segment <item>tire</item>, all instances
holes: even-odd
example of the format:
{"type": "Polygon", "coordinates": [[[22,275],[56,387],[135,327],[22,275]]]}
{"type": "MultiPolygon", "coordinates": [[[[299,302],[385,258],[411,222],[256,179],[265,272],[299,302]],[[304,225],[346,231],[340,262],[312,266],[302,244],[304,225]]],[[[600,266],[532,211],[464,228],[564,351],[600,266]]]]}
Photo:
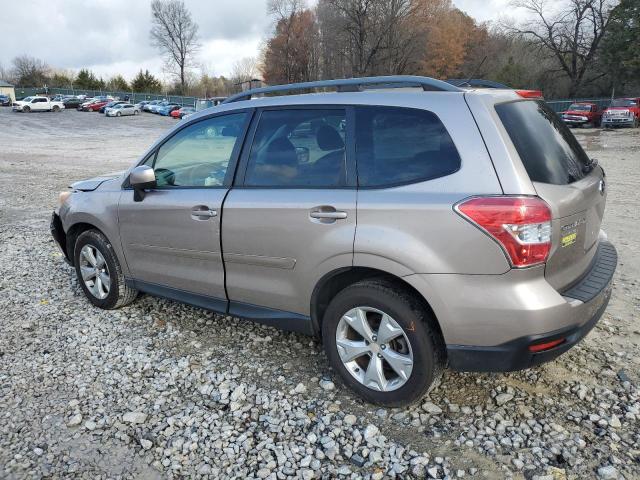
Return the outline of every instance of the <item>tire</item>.
{"type": "MultiPolygon", "coordinates": [[[[74,247],[74,263],[78,280],[88,300],[95,306],[107,310],[119,308],[133,302],[137,296],[138,292],[125,284],[125,279],[120,265],[112,245],[104,235],[97,230],[88,230],[79,235],[74,247]],[[88,282],[83,279],[83,271],[91,270],[93,265],[105,272],[110,284],[107,293],[103,283],[96,285],[97,281],[93,279],[94,291],[86,284],[91,282],[91,278],[87,278],[88,282]],[[94,252],[94,258],[97,262],[91,263],[87,257],[82,254],[85,247],[94,252]],[[99,296],[94,293],[97,288],[103,296],[99,296]],[[103,262],[99,261],[101,255],[103,262]]],[[[98,278],[94,273],[93,278],[98,278]]],[[[100,278],[105,278],[102,273],[100,278]]]]}
{"type": "Polygon", "coordinates": [[[24,107],[23,108],[23,112],[26,113],[30,113],[31,110],[30,107],[26,106],[24,107]]]}
{"type": "Polygon", "coordinates": [[[138,115],[139,113],[139,111],[135,110],[134,111],[134,116],[138,115]]]}
{"type": "Polygon", "coordinates": [[[52,108],[53,113],[54,112],[58,112],[60,111],[60,107],[56,105],[55,104],[52,108]]]}
{"type": "Polygon", "coordinates": [[[116,116],[119,117],[121,116],[121,112],[116,112],[116,116]]]}
{"type": "Polygon", "coordinates": [[[435,319],[420,299],[400,286],[385,280],[363,280],[349,286],[336,295],[327,308],[322,324],[322,334],[325,351],[331,365],[340,375],[345,383],[368,402],[389,407],[403,407],[419,401],[439,379],[444,368],[446,358],[444,346],[435,319]],[[383,372],[382,377],[388,388],[381,389],[378,382],[370,382],[373,388],[365,384],[375,353],[364,353],[346,365],[343,361],[338,346],[338,336],[342,342],[353,340],[362,348],[374,347],[383,372]],[[366,317],[371,319],[372,342],[363,341],[363,336],[357,333],[344,318],[357,318],[353,313],[359,307],[369,308],[366,317]],[[400,377],[386,360],[389,353],[401,353],[405,359],[412,355],[413,363],[406,380],[400,377]],[[402,332],[386,345],[377,339],[383,329],[377,330],[381,323],[382,314],[388,315],[394,323],[394,329],[400,328],[402,332]]]}

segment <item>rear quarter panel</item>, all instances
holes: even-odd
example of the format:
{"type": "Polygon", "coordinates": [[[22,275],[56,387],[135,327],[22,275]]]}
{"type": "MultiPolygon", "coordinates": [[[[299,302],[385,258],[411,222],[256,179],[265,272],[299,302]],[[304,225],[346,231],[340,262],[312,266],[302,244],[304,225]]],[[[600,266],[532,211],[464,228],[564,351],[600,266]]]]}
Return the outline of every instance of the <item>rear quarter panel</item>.
{"type": "Polygon", "coordinates": [[[484,233],[454,212],[453,206],[462,199],[475,195],[488,194],[501,194],[502,190],[481,135],[462,95],[420,93],[404,106],[400,101],[396,105],[429,110],[436,114],[445,126],[461,157],[461,168],[453,174],[424,182],[389,188],[360,188],[358,192],[357,228],[354,249],[354,265],[376,268],[401,276],[419,273],[502,274],[510,268],[501,248],[484,233]]]}

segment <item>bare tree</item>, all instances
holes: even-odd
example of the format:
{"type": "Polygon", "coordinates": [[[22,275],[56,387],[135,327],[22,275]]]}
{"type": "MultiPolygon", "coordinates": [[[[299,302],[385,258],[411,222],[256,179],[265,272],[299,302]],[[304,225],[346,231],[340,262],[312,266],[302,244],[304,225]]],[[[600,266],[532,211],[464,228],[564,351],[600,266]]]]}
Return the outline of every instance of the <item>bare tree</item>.
{"type": "Polygon", "coordinates": [[[199,50],[198,35],[198,26],[193,20],[191,14],[182,0],[153,0],[151,4],[152,16],[152,28],[150,33],[152,44],[161,50],[165,56],[166,63],[174,74],[179,78],[181,92],[184,92],[187,78],[187,71],[194,59],[195,53],[199,50]]]}
{"type": "Polygon", "coordinates": [[[613,4],[612,0],[566,0],[551,3],[547,0],[514,0],[513,5],[529,12],[534,19],[523,25],[510,27],[510,32],[528,39],[557,60],[559,67],[556,71],[565,73],[570,81],[569,96],[574,97],[583,84],[598,77],[587,80],[587,74],[595,61],[598,47],[607,29],[613,4]],[[553,7],[560,3],[560,9],[553,7]]]}
{"type": "Polygon", "coordinates": [[[256,78],[259,74],[257,57],[245,57],[234,62],[231,72],[231,81],[236,84],[247,82],[256,78]]]}
{"type": "Polygon", "coordinates": [[[406,55],[411,49],[411,39],[407,36],[409,29],[404,28],[412,12],[412,2],[408,0],[321,0],[318,5],[319,13],[323,17],[320,21],[324,42],[333,51],[344,57],[347,69],[346,75],[364,75],[380,73],[403,73],[407,69],[408,59],[406,55]]]}
{"type": "Polygon", "coordinates": [[[48,80],[50,72],[50,69],[44,61],[27,55],[23,55],[14,58],[12,62],[13,66],[13,78],[18,86],[43,86],[48,80]]]}

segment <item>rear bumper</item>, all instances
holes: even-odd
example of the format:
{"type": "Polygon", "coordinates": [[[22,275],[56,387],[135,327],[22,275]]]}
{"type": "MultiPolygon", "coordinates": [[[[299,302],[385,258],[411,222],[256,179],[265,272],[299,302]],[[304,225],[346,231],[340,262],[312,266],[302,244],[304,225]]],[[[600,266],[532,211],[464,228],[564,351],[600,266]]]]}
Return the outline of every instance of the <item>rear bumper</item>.
{"type": "MultiPolygon", "coordinates": [[[[447,350],[450,368],[461,371],[487,371],[500,372],[526,369],[553,360],[571,348],[586,336],[597,323],[604,312],[610,299],[612,278],[617,264],[617,254],[615,248],[611,243],[604,241],[600,243],[592,265],[580,281],[562,293],[562,296],[573,311],[570,316],[576,319],[577,323],[546,332],[525,335],[495,346],[447,345],[447,350]],[[529,346],[558,340],[562,343],[552,348],[536,353],[530,351],[529,346]]],[[[517,321],[518,312],[514,312],[513,321],[517,321]]]]}

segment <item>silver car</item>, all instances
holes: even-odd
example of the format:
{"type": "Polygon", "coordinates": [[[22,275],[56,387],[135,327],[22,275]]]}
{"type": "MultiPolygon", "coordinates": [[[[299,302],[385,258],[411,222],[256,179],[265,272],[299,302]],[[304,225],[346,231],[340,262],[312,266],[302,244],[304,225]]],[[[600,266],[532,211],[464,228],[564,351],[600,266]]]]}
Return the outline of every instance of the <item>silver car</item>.
{"type": "Polygon", "coordinates": [[[420,400],[445,367],[463,371],[508,371],[530,367],[551,360],[572,347],[592,329],[608,304],[617,252],[600,229],[608,190],[603,169],[587,156],[570,131],[535,92],[500,89],[464,89],[425,77],[373,77],[269,87],[243,92],[214,108],[195,113],[160,139],[127,171],[79,182],[62,194],[52,219],[52,232],[70,264],[74,266],[85,295],[95,306],[111,310],[131,303],[140,291],[321,338],[330,363],[346,384],[370,402],[394,407],[420,400]],[[338,89],[335,93],[295,94],[313,88],[338,89]]]}
{"type": "Polygon", "coordinates": [[[117,117],[131,115],[137,115],[141,112],[138,107],[128,103],[122,103],[109,108],[105,109],[106,116],[117,117]]]}

